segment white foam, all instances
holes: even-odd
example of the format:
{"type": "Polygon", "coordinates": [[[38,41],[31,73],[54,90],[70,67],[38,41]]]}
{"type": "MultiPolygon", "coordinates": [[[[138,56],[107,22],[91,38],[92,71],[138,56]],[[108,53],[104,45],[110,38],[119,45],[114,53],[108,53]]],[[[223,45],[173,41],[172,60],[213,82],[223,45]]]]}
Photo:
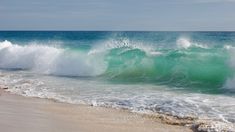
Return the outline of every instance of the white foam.
{"type": "Polygon", "coordinates": [[[177,46],[178,48],[182,48],[186,49],[190,47],[192,45],[189,39],[185,38],[179,38],[177,41],[177,46]]]}
{"type": "MultiPolygon", "coordinates": [[[[219,95],[211,95],[190,93],[184,92],[171,91],[165,90],[168,88],[163,86],[131,84],[126,85],[124,84],[116,84],[102,83],[97,81],[76,79],[64,78],[53,76],[39,76],[34,74],[34,77],[29,76],[27,75],[28,71],[22,72],[14,71],[16,72],[12,73],[6,72],[1,75],[5,77],[0,78],[0,83],[5,84],[9,86],[8,90],[14,93],[26,96],[45,98],[50,98],[58,100],[64,102],[73,103],[78,104],[76,103],[90,104],[94,106],[103,106],[108,107],[129,109],[130,111],[143,113],[147,113],[151,114],[158,113],[174,116],[181,118],[190,117],[197,117],[203,120],[215,120],[226,123],[233,122],[233,124],[235,120],[234,111],[234,104],[235,98],[227,96],[219,95]]],[[[219,126],[215,125],[208,124],[214,128],[221,127],[219,126]]]]}
{"type": "Polygon", "coordinates": [[[104,63],[102,55],[96,54],[89,54],[77,52],[72,52],[68,50],[56,47],[41,45],[29,45],[23,46],[12,43],[6,40],[6,41],[0,43],[0,68],[15,69],[25,69],[34,71],[39,73],[48,74],[64,75],[73,76],[95,76],[101,74],[105,71],[106,67],[105,63],[104,63]]]}
{"type": "Polygon", "coordinates": [[[195,47],[207,49],[208,47],[209,46],[205,45],[193,42],[188,38],[184,37],[180,37],[177,41],[176,43],[178,48],[183,49],[187,49],[191,47],[195,47]]]}
{"type": "Polygon", "coordinates": [[[10,42],[6,40],[0,43],[1,45],[0,46],[0,50],[8,47],[12,46],[11,42],[10,42]]]}
{"type": "Polygon", "coordinates": [[[230,45],[224,45],[224,49],[227,49],[228,50],[232,48],[232,46],[230,45]]]}
{"type": "Polygon", "coordinates": [[[215,121],[209,121],[211,120],[207,121],[199,120],[200,121],[196,121],[198,122],[194,124],[196,126],[196,130],[199,131],[208,132],[206,131],[211,132],[234,132],[235,126],[234,124],[225,122],[215,121]]]}

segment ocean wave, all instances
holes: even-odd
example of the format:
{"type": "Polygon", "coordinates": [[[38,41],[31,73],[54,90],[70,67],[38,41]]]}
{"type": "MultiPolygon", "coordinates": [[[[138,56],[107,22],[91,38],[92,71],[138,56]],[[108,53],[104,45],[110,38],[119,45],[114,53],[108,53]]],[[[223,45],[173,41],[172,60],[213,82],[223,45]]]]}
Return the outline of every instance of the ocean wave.
{"type": "Polygon", "coordinates": [[[18,69],[31,70],[39,73],[48,74],[60,75],[77,76],[95,76],[100,74],[105,71],[105,64],[103,61],[101,56],[97,54],[93,55],[89,55],[85,53],[79,52],[73,52],[69,50],[50,46],[42,45],[27,45],[23,46],[12,43],[6,40],[6,41],[0,43],[0,68],[9,69],[18,69]]]}
{"type": "Polygon", "coordinates": [[[197,46],[198,44],[190,42],[189,40],[181,38],[177,41],[177,45],[183,44],[184,49],[159,49],[150,45],[124,39],[118,40],[112,40],[103,42],[95,45],[89,50],[75,50],[58,46],[54,46],[35,44],[23,45],[13,44],[9,41],[0,42],[0,68],[5,69],[17,69],[30,70],[37,73],[53,75],[72,76],[91,76],[93,77],[100,76],[105,79],[113,81],[128,82],[140,82],[164,84],[182,87],[194,86],[199,87],[203,90],[204,87],[216,87],[218,88],[224,86],[229,87],[233,84],[231,80],[235,66],[233,66],[233,50],[210,48],[191,48],[188,46],[197,46]],[[227,79],[227,86],[225,84],[227,79]]]}

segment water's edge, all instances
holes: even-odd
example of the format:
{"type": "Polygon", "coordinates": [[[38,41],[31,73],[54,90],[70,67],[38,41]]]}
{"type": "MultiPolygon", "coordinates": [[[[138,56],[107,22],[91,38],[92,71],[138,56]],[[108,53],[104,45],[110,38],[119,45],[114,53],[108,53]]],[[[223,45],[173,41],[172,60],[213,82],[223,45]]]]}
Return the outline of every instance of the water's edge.
{"type": "Polygon", "coordinates": [[[174,116],[170,114],[164,113],[153,112],[151,113],[145,113],[134,111],[132,111],[129,109],[122,108],[106,106],[98,106],[90,104],[83,104],[67,102],[60,100],[52,98],[45,98],[37,96],[28,96],[15,93],[9,91],[9,86],[4,85],[0,85],[0,89],[4,90],[2,91],[8,94],[17,95],[24,97],[31,98],[44,99],[55,102],[71,104],[76,105],[84,105],[94,107],[103,107],[111,109],[120,110],[128,112],[134,114],[132,113],[138,114],[145,118],[149,118],[153,120],[160,121],[160,122],[165,124],[183,126],[188,127],[193,130],[191,131],[197,132],[201,132],[201,131],[205,132],[209,131],[208,132],[212,131],[219,132],[223,131],[230,132],[235,132],[235,124],[231,123],[227,123],[219,121],[200,119],[197,117],[192,116],[182,117],[174,116]]]}

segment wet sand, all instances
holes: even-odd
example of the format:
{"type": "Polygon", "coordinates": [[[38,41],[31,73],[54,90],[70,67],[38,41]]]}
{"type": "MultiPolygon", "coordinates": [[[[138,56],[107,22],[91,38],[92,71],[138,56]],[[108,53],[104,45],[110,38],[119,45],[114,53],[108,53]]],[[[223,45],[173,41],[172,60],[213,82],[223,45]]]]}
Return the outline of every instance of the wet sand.
{"type": "Polygon", "coordinates": [[[159,120],[153,119],[123,110],[118,110],[109,108],[86,106],[88,105],[76,105],[64,103],[56,102],[52,100],[35,98],[25,97],[11,94],[0,89],[0,131],[9,132],[74,132],[135,132],[158,132],[162,131],[167,132],[188,132],[193,131],[187,127],[174,125],[170,125],[163,123],[159,120]]]}

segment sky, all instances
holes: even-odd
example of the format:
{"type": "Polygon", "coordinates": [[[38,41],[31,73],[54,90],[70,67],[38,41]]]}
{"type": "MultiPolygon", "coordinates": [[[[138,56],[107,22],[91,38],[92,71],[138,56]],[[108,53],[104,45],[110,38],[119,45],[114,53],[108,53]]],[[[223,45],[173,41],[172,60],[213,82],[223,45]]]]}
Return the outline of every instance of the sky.
{"type": "Polygon", "coordinates": [[[235,31],[235,0],[0,0],[0,30],[81,30],[124,31],[235,31]]]}

